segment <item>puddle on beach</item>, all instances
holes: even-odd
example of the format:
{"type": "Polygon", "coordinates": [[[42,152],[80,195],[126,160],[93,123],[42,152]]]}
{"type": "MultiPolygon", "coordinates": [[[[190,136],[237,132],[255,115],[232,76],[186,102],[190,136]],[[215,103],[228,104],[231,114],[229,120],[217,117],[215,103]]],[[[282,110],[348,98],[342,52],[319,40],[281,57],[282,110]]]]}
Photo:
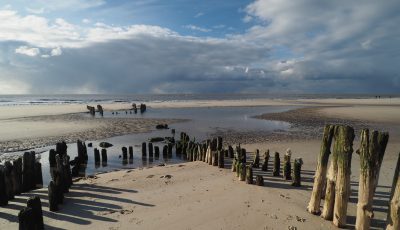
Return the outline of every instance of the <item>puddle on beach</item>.
{"type": "MultiPolygon", "coordinates": [[[[148,108],[146,112],[142,114],[126,113],[120,110],[118,115],[114,115],[110,112],[105,112],[103,117],[128,118],[136,117],[139,118],[165,118],[188,119],[188,121],[169,125],[170,129],[164,130],[156,130],[146,133],[131,134],[94,141],[86,141],[86,144],[92,143],[93,147],[88,149],[88,154],[89,158],[85,174],[90,175],[100,172],[105,172],[120,169],[124,169],[144,167],[149,167],[163,163],[170,164],[178,163],[183,161],[179,156],[178,158],[173,150],[173,157],[165,160],[162,155],[162,150],[164,143],[153,143],[153,146],[159,146],[160,150],[160,157],[151,159],[142,160],[141,151],[141,144],[152,137],[162,137],[173,136],[171,129],[177,130],[175,136],[177,140],[181,131],[186,132],[191,138],[195,137],[197,142],[208,138],[217,131],[238,131],[242,132],[249,131],[263,131],[286,130],[290,128],[290,124],[285,122],[262,120],[251,117],[265,113],[283,112],[298,107],[292,106],[267,106],[265,107],[232,107],[202,108],[156,109],[148,108]],[[113,146],[107,149],[108,159],[107,166],[96,166],[94,163],[94,149],[102,141],[110,142],[113,146]],[[133,161],[124,162],[120,156],[124,147],[133,146],[134,157],[133,161]]],[[[56,147],[52,146],[34,150],[37,152],[42,152],[41,159],[44,185],[47,186],[51,179],[49,172],[48,150],[56,147]]],[[[77,147],[76,143],[68,144],[68,153],[72,160],[77,154],[77,147]]],[[[93,119],[101,119],[101,117],[97,117],[93,119]]]]}

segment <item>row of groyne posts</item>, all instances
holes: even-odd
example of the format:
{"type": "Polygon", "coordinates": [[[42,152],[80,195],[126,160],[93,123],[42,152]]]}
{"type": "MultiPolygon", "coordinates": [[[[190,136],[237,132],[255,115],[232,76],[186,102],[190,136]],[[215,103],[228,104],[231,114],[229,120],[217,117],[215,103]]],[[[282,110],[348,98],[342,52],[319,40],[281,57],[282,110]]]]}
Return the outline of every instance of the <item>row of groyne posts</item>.
{"type": "MultiPolygon", "coordinates": [[[[347,208],[351,192],[350,176],[351,174],[351,163],[353,152],[354,129],[352,127],[339,125],[325,125],[320,152],[317,160],[317,164],[311,198],[307,208],[307,211],[315,215],[319,215],[326,220],[333,221],[333,224],[338,227],[346,227],[347,223],[347,208]],[[321,202],[324,197],[325,200],[321,211],[321,202]]],[[[356,218],[355,229],[370,229],[370,222],[374,215],[373,210],[373,202],[374,194],[378,184],[379,174],[389,137],[387,132],[370,131],[367,129],[361,130],[360,147],[356,152],[360,158],[360,171],[358,193],[357,214],[356,218]]],[[[400,230],[400,182],[399,178],[400,158],[400,153],[396,167],[389,201],[387,219],[387,230],[400,230]]]]}
{"type": "MultiPolygon", "coordinates": [[[[262,175],[256,175],[255,182],[253,176],[253,168],[259,168],[261,163],[261,171],[268,171],[268,165],[270,157],[269,149],[264,154],[262,164],[260,161],[260,154],[258,148],[255,152],[253,160],[251,162],[247,162],[247,154],[246,149],[240,147],[240,143],[235,149],[230,145],[224,150],[222,137],[213,138],[202,143],[196,143],[190,140],[189,136],[186,133],[182,132],[180,141],[176,141],[176,151],[177,155],[181,154],[189,161],[201,161],[220,168],[225,168],[225,158],[229,158],[232,159],[231,171],[235,172],[240,181],[246,181],[247,184],[255,184],[260,186],[264,186],[264,180],[262,175]]],[[[293,169],[292,171],[291,152],[289,148],[284,156],[282,171],[281,168],[280,154],[276,151],[274,155],[273,172],[273,176],[280,177],[282,176],[284,180],[291,180],[291,185],[297,187],[301,187],[301,168],[303,164],[302,158],[296,158],[293,162],[293,169]]]]}
{"type": "MultiPolygon", "coordinates": [[[[88,159],[86,143],[77,140],[78,156],[71,161],[67,151],[67,144],[64,142],[57,143],[56,148],[49,151],[49,160],[51,180],[48,186],[48,194],[49,210],[53,212],[59,210],[59,204],[62,204],[64,200],[64,193],[68,193],[72,183],[72,178],[81,175],[80,172],[85,169],[88,159]]],[[[41,164],[34,151],[26,152],[20,157],[11,161],[5,161],[3,165],[0,165],[0,206],[4,206],[8,205],[8,201],[13,200],[15,195],[31,191],[43,187],[42,169],[41,164]]],[[[19,225],[19,229],[44,229],[41,200],[38,195],[34,195],[27,200],[27,206],[20,210],[18,215],[19,225]]]]}
{"type": "MultiPolygon", "coordinates": [[[[96,112],[96,107],[87,105],[87,110],[88,110],[90,115],[95,116],[96,112]]],[[[146,104],[141,103],[139,106],[139,109],[141,113],[144,113],[147,109],[147,108],[146,104]]],[[[130,113],[134,112],[136,115],[138,111],[138,107],[135,102],[134,104],[133,102],[132,106],[131,110],[132,110],[130,113]]],[[[102,106],[101,105],[97,105],[97,112],[102,116],[104,115],[104,111],[102,106]]],[[[118,112],[115,112],[115,114],[118,114],[118,112]]],[[[128,112],[126,111],[125,111],[127,115],[128,112]]],[[[114,114],[114,112],[111,113],[114,114]]]]}

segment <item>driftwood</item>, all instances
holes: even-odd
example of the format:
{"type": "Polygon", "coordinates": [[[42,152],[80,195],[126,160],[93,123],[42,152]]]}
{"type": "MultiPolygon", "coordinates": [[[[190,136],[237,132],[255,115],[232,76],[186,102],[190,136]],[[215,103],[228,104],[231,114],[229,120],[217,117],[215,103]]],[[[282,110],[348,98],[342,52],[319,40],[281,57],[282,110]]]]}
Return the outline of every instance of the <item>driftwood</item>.
{"type": "Polygon", "coordinates": [[[370,223],[372,216],[373,218],[373,213],[372,206],[373,198],[376,188],[379,176],[379,172],[389,137],[388,133],[385,133],[374,131],[369,136],[369,131],[370,130],[366,129],[361,132],[361,141],[360,147],[358,152],[360,156],[360,174],[358,196],[357,212],[356,225],[356,229],[370,229],[370,223]]]}
{"type": "Polygon", "coordinates": [[[320,214],[320,207],[321,199],[324,195],[324,188],[326,184],[326,178],[327,168],[329,157],[331,151],[330,150],[334,132],[334,125],[325,125],[320,152],[318,156],[317,163],[317,167],[315,172],[313,188],[311,198],[307,208],[308,211],[313,214],[320,214]]]}

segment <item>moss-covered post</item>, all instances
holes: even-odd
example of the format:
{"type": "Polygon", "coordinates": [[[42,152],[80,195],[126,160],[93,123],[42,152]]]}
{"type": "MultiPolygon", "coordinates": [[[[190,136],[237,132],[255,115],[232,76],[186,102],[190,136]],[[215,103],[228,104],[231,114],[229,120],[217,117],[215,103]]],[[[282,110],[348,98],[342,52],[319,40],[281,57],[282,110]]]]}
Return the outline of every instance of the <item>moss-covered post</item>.
{"type": "Polygon", "coordinates": [[[324,188],[326,184],[326,179],[327,167],[330,153],[331,145],[333,137],[334,131],[334,125],[326,125],[324,129],[321,147],[320,149],[320,153],[317,160],[317,167],[315,172],[313,188],[310,201],[307,208],[308,212],[315,214],[320,214],[320,207],[321,199],[324,195],[324,188]]]}
{"type": "Polygon", "coordinates": [[[399,154],[397,163],[394,175],[389,204],[387,219],[387,225],[386,230],[396,230],[400,229],[400,154],[399,154]]]}
{"type": "Polygon", "coordinates": [[[340,141],[337,130],[339,126],[335,126],[334,129],[334,138],[332,156],[330,160],[330,163],[328,171],[326,178],[325,195],[325,200],[321,216],[323,218],[326,220],[333,220],[334,207],[335,199],[335,188],[337,169],[337,157],[339,149],[340,141]]]}
{"type": "Polygon", "coordinates": [[[280,176],[280,157],[278,152],[275,152],[274,163],[273,176],[280,176]]]}
{"type": "Polygon", "coordinates": [[[254,168],[259,168],[260,157],[259,154],[259,149],[256,149],[255,152],[255,154],[252,165],[254,168]]]}
{"type": "Polygon", "coordinates": [[[270,156],[269,150],[267,150],[264,154],[264,161],[261,168],[262,171],[268,171],[268,164],[270,156]]]}
{"type": "Polygon", "coordinates": [[[249,184],[253,184],[253,173],[252,166],[250,165],[246,167],[246,183],[249,184]]]}
{"type": "Polygon", "coordinates": [[[293,172],[292,179],[292,183],[291,185],[295,187],[300,187],[301,185],[301,168],[303,164],[303,162],[302,158],[295,158],[293,165],[293,172]]]}
{"type": "Polygon", "coordinates": [[[292,150],[288,149],[285,154],[284,156],[283,169],[283,179],[286,180],[290,180],[292,179],[291,174],[291,151],[292,150]]]}
{"type": "Polygon", "coordinates": [[[239,180],[241,181],[245,181],[246,177],[246,164],[244,163],[240,163],[239,168],[240,172],[239,170],[239,180]]]}
{"type": "Polygon", "coordinates": [[[361,131],[361,136],[360,147],[358,152],[360,156],[360,173],[358,197],[357,212],[356,225],[356,229],[370,229],[370,222],[373,215],[372,204],[375,191],[379,174],[380,165],[382,161],[388,141],[389,135],[385,132],[381,132],[373,131],[370,137],[368,128],[361,131]]]}
{"type": "Polygon", "coordinates": [[[346,126],[339,126],[338,130],[340,143],[340,147],[338,152],[337,161],[337,174],[335,192],[335,200],[334,209],[333,224],[338,227],[345,227],[347,223],[347,209],[349,197],[351,193],[350,184],[351,166],[351,162],[353,150],[354,130],[352,127],[346,126]]]}

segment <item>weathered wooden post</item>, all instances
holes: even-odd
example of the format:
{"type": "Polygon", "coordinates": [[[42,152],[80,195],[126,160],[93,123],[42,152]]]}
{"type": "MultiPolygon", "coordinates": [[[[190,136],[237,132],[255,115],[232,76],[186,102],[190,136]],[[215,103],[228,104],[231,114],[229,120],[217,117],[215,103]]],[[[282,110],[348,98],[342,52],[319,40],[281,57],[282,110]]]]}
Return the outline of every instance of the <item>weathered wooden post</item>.
{"type": "Polygon", "coordinates": [[[56,167],[56,159],[55,161],[56,151],[53,149],[52,148],[49,152],[49,164],[51,168],[54,167],[56,167]]]}
{"type": "Polygon", "coordinates": [[[42,205],[39,196],[35,195],[36,196],[30,197],[27,201],[27,207],[32,209],[32,212],[34,221],[33,224],[35,224],[28,229],[43,230],[44,228],[44,223],[43,218],[42,205]]]}
{"type": "Polygon", "coordinates": [[[168,153],[168,157],[171,158],[172,158],[172,154],[173,156],[172,151],[173,147],[172,149],[173,145],[170,143],[168,143],[167,148],[168,152],[166,153],[168,153]]]}
{"type": "Polygon", "coordinates": [[[268,166],[270,155],[269,150],[267,150],[264,154],[264,161],[261,168],[262,171],[268,171],[268,166]]]}
{"type": "Polygon", "coordinates": [[[218,151],[217,152],[218,164],[218,168],[224,168],[224,151],[223,149],[218,151]]]}
{"type": "Polygon", "coordinates": [[[234,151],[232,146],[230,144],[228,147],[228,157],[230,158],[234,158],[234,151]]]}
{"type": "Polygon", "coordinates": [[[394,175],[389,202],[388,212],[387,219],[387,225],[386,230],[396,230],[400,229],[400,154],[399,154],[397,163],[394,175]]]}
{"type": "Polygon", "coordinates": [[[249,184],[253,184],[253,175],[252,166],[250,165],[246,167],[246,183],[249,184]]]}
{"type": "Polygon", "coordinates": [[[101,105],[97,105],[98,112],[99,112],[102,117],[104,113],[102,106],[101,105]]]}
{"type": "Polygon", "coordinates": [[[142,145],[142,158],[147,158],[147,157],[146,142],[143,142],[142,145]]]}
{"type": "Polygon", "coordinates": [[[49,206],[49,210],[53,212],[58,211],[58,197],[57,199],[58,194],[56,186],[54,182],[52,181],[51,180],[48,186],[48,194],[49,206]]]}
{"type": "Polygon", "coordinates": [[[264,186],[264,180],[262,175],[256,175],[256,185],[260,186],[264,186]]]}
{"type": "Polygon", "coordinates": [[[4,164],[4,168],[5,186],[6,193],[7,195],[7,199],[10,200],[14,199],[14,189],[12,177],[12,164],[8,161],[7,160],[4,164]]]}
{"type": "Polygon", "coordinates": [[[301,168],[303,164],[303,162],[302,158],[295,158],[293,165],[293,166],[292,184],[291,185],[295,187],[301,187],[301,168]]]}
{"type": "Polygon", "coordinates": [[[103,163],[107,163],[108,159],[107,153],[107,149],[103,148],[102,150],[101,148],[101,158],[103,163]]]}
{"type": "Polygon", "coordinates": [[[168,156],[168,147],[169,146],[165,145],[163,147],[163,157],[165,160],[168,156]]]}
{"type": "Polygon", "coordinates": [[[236,166],[237,162],[238,162],[236,158],[233,158],[231,168],[231,172],[236,172],[236,166]]]}
{"type": "Polygon", "coordinates": [[[223,140],[221,136],[218,136],[217,139],[217,149],[215,149],[219,151],[222,150],[223,144],[223,140]]]}
{"type": "Polygon", "coordinates": [[[334,125],[326,125],[324,129],[323,137],[319,155],[318,155],[316,172],[315,170],[314,183],[311,198],[307,208],[308,212],[315,214],[320,214],[320,205],[324,190],[323,188],[326,184],[326,178],[327,168],[329,157],[331,151],[330,150],[334,132],[334,125]]]}
{"type": "Polygon", "coordinates": [[[0,165],[0,206],[4,206],[8,204],[8,199],[6,190],[5,177],[4,173],[5,169],[6,168],[2,165],[0,165]]]}
{"type": "Polygon", "coordinates": [[[129,159],[133,159],[133,147],[131,146],[129,146],[128,150],[129,148],[129,159]]]}
{"type": "Polygon", "coordinates": [[[20,230],[29,230],[34,229],[35,223],[34,214],[32,209],[28,207],[25,207],[21,210],[20,211],[18,215],[19,229],[20,230]]]}
{"type": "Polygon", "coordinates": [[[158,146],[154,146],[154,150],[155,158],[158,159],[160,155],[160,150],[158,146]]]}
{"type": "Polygon", "coordinates": [[[274,163],[273,176],[280,176],[280,157],[278,152],[275,152],[274,163]]]}
{"type": "Polygon", "coordinates": [[[213,158],[212,156],[212,165],[214,166],[218,166],[218,151],[213,151],[212,154],[213,158]]]}
{"type": "Polygon", "coordinates": [[[63,158],[63,164],[66,176],[66,182],[68,190],[72,185],[73,183],[72,181],[72,177],[70,163],[70,159],[69,155],[65,155],[63,158]]]}
{"type": "Polygon", "coordinates": [[[23,192],[27,192],[34,188],[35,184],[34,186],[35,179],[34,181],[34,161],[35,163],[34,155],[29,152],[25,152],[23,156],[23,172],[22,176],[23,180],[23,192]]]}
{"type": "Polygon", "coordinates": [[[347,209],[349,197],[351,192],[350,189],[351,162],[353,150],[354,128],[347,126],[339,126],[338,128],[339,138],[341,143],[337,158],[337,164],[338,168],[336,181],[335,194],[334,214],[333,219],[333,224],[338,227],[345,227],[347,223],[347,209]]]}
{"type": "Polygon", "coordinates": [[[98,149],[96,148],[94,148],[94,155],[95,163],[96,165],[100,164],[100,153],[98,149]]]}
{"type": "Polygon", "coordinates": [[[286,180],[291,180],[291,151],[289,148],[284,156],[283,171],[283,179],[286,180]]]}
{"type": "Polygon", "coordinates": [[[38,188],[42,188],[43,186],[43,181],[42,170],[42,166],[40,162],[39,161],[35,161],[35,166],[34,164],[35,170],[35,187],[38,188]]]}
{"type": "Polygon", "coordinates": [[[128,159],[128,155],[127,148],[126,147],[122,147],[122,152],[123,160],[127,161],[126,160],[128,159]]]}
{"type": "Polygon", "coordinates": [[[239,162],[241,161],[236,161],[236,166],[235,164],[236,168],[236,175],[239,179],[240,176],[241,164],[243,164],[239,162]]]}
{"type": "Polygon", "coordinates": [[[241,151],[240,158],[240,162],[245,163],[246,165],[246,160],[247,158],[246,153],[246,149],[242,148],[241,151]]]}
{"type": "Polygon", "coordinates": [[[239,168],[239,180],[241,181],[245,181],[246,177],[246,164],[244,163],[240,163],[239,168]]]}
{"type": "Polygon", "coordinates": [[[14,160],[13,161],[13,178],[14,194],[16,195],[20,195],[22,190],[22,157],[21,159],[20,157],[14,160]]]}
{"type": "Polygon", "coordinates": [[[151,158],[153,158],[153,145],[150,141],[148,144],[149,156],[151,158]]]}
{"type": "Polygon", "coordinates": [[[253,159],[252,167],[257,168],[259,168],[260,160],[259,151],[257,148],[255,151],[254,161],[253,159]]]}
{"type": "Polygon", "coordinates": [[[355,224],[356,229],[370,229],[370,221],[373,216],[373,212],[372,207],[373,198],[376,188],[379,175],[380,168],[388,141],[389,137],[389,133],[383,132],[373,131],[370,137],[368,128],[361,131],[361,136],[360,147],[358,152],[360,156],[360,174],[358,196],[357,212],[356,225],[355,224]]]}

